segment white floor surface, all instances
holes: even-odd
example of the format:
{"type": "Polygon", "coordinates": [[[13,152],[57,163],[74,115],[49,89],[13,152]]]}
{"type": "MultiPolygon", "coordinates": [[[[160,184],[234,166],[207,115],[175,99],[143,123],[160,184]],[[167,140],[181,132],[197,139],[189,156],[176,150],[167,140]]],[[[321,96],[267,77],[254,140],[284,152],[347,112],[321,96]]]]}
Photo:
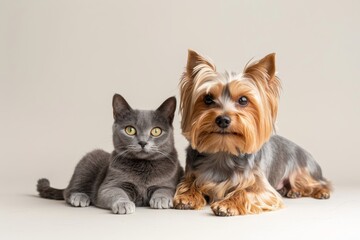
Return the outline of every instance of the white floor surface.
{"type": "Polygon", "coordinates": [[[39,198],[34,190],[30,189],[22,192],[9,193],[3,190],[0,194],[1,198],[0,211],[0,240],[19,239],[135,239],[194,239],[198,238],[205,239],[324,239],[360,239],[360,187],[343,187],[337,186],[330,200],[317,200],[308,198],[296,199],[285,199],[285,208],[278,211],[254,215],[231,217],[217,217],[213,215],[209,207],[199,211],[163,210],[155,210],[147,208],[137,208],[135,213],[131,215],[115,215],[106,210],[93,207],[83,208],[76,208],[66,205],[64,201],[57,201],[39,198]]]}

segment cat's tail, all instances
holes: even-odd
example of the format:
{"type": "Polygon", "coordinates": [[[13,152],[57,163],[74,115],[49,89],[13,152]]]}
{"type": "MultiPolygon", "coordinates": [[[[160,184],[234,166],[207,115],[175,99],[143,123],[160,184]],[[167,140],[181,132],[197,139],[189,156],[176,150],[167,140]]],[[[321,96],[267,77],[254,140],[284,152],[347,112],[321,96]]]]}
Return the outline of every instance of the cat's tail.
{"type": "Polygon", "coordinates": [[[37,185],[37,190],[39,193],[40,197],[45,198],[57,200],[64,200],[64,195],[63,197],[64,189],[58,189],[50,187],[50,183],[48,179],[44,178],[40,179],[39,178],[37,185]]]}

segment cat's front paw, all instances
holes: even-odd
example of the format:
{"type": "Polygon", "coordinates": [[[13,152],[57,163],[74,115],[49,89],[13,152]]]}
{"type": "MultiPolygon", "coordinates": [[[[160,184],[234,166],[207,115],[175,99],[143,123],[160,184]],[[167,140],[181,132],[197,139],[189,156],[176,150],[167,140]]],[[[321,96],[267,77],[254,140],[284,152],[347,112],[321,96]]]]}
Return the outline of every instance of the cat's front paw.
{"type": "Polygon", "coordinates": [[[163,196],[165,197],[157,197],[151,198],[149,203],[151,208],[158,209],[165,209],[172,208],[173,206],[173,202],[172,198],[170,198],[163,196]]]}
{"type": "Polygon", "coordinates": [[[135,204],[133,202],[129,201],[118,201],[114,203],[112,207],[112,212],[116,214],[131,214],[135,212],[135,204]]]}
{"type": "Polygon", "coordinates": [[[88,195],[84,193],[72,193],[70,196],[69,202],[72,206],[79,207],[86,207],[90,205],[90,199],[88,195]]]}

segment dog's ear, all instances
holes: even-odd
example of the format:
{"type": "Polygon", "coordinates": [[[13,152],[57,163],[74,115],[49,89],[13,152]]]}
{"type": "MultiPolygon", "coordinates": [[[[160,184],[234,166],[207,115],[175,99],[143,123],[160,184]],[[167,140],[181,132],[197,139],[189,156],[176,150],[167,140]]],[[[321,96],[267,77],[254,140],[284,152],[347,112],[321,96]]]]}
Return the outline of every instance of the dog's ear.
{"type": "Polygon", "coordinates": [[[276,75],[275,60],[275,53],[271,53],[260,60],[258,62],[252,63],[246,66],[244,72],[244,77],[252,79],[256,82],[264,86],[264,88],[266,91],[266,96],[270,105],[269,109],[271,112],[272,119],[275,121],[277,115],[278,105],[278,101],[281,85],[280,81],[276,75]]]}
{"type": "Polygon", "coordinates": [[[251,64],[246,66],[244,72],[246,74],[250,75],[250,78],[252,75],[254,79],[256,79],[258,75],[262,75],[262,78],[264,78],[269,82],[271,82],[275,77],[275,70],[276,72],[275,63],[275,53],[271,53],[266,56],[257,62],[251,64]]]}
{"type": "Polygon", "coordinates": [[[129,110],[133,110],[132,109],[125,99],[120,95],[119,94],[115,94],[113,97],[112,103],[113,109],[113,116],[116,121],[116,116],[123,111],[129,110]]]}
{"type": "Polygon", "coordinates": [[[189,77],[194,75],[203,68],[209,68],[213,71],[216,71],[216,69],[215,65],[211,63],[211,61],[207,59],[195,51],[190,49],[188,51],[188,57],[187,62],[186,71],[189,77]]]}
{"type": "Polygon", "coordinates": [[[195,87],[202,82],[207,80],[207,79],[216,77],[216,67],[207,59],[196,52],[189,49],[188,52],[188,58],[185,72],[184,72],[180,82],[180,106],[179,108],[182,116],[181,125],[184,136],[188,138],[192,123],[191,118],[193,110],[193,95],[195,91],[195,87]]]}
{"type": "Polygon", "coordinates": [[[271,53],[266,56],[260,60],[256,62],[249,64],[245,67],[244,74],[244,76],[253,79],[253,80],[265,85],[276,97],[277,95],[278,97],[281,86],[280,82],[277,76],[276,77],[275,57],[275,53],[271,53]]]}

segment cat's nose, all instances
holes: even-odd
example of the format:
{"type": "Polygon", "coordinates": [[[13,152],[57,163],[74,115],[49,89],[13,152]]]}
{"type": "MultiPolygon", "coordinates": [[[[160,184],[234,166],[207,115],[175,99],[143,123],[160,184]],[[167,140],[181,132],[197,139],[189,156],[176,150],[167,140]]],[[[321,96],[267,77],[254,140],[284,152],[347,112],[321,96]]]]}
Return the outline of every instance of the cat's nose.
{"type": "Polygon", "coordinates": [[[146,144],[147,146],[147,142],[143,141],[139,141],[138,143],[143,149],[145,146],[146,144]]]}

